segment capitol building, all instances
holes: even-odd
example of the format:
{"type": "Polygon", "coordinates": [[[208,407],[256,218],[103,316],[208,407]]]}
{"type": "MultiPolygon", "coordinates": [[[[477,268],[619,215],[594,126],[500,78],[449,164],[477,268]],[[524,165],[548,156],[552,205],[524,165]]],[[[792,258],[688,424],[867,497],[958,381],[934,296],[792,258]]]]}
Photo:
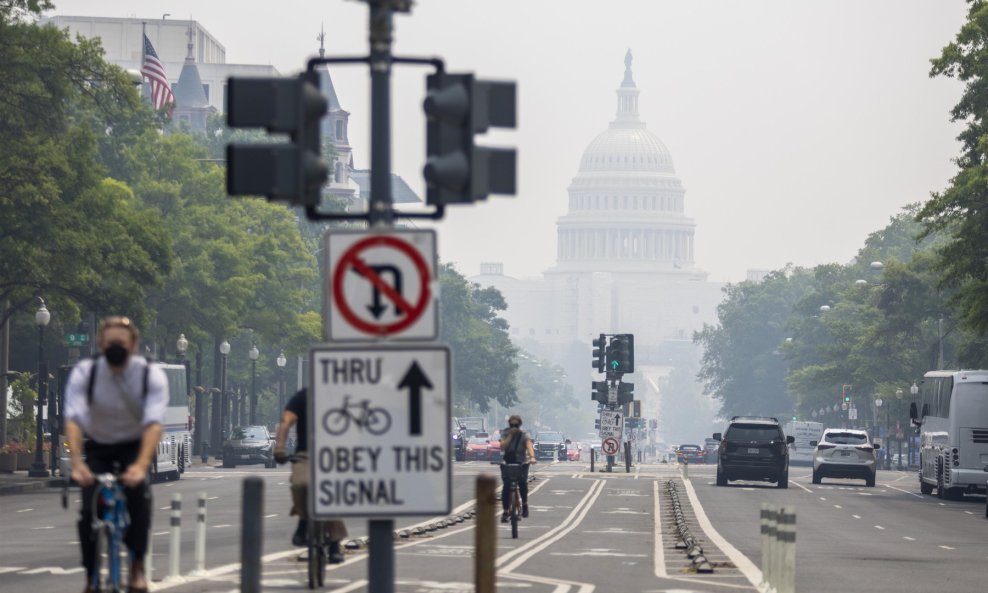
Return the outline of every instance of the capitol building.
{"type": "Polygon", "coordinates": [[[591,342],[599,333],[635,333],[636,362],[648,381],[649,368],[662,369],[671,351],[692,348],[692,333],[717,322],[716,307],[721,302],[723,284],[707,282],[707,273],[696,266],[694,258],[695,221],[685,213],[685,187],[676,174],[671,153],[659,137],[649,131],[639,115],[639,91],[633,79],[631,50],[625,57],[624,77],[617,91],[616,117],[584,150],[577,173],[568,188],[568,212],[557,220],[557,262],[538,279],[517,279],[506,274],[501,263],[482,263],[480,274],[469,279],[479,285],[497,287],[509,305],[503,316],[509,321],[511,338],[523,348],[544,357],[560,359],[575,348],[586,347],[588,376],[591,342]]]}

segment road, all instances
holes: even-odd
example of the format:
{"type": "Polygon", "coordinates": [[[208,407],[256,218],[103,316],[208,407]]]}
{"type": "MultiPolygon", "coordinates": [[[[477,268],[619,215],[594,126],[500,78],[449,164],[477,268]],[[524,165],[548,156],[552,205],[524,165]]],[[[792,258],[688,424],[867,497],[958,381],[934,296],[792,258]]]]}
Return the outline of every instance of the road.
{"type": "MultiPolygon", "coordinates": [[[[879,472],[878,486],[867,489],[860,480],[826,480],[820,485],[811,484],[809,468],[791,468],[789,490],[756,483],[734,482],[724,489],[714,486],[712,467],[690,466],[688,481],[675,465],[645,464],[628,473],[590,473],[586,463],[564,462],[538,465],[532,485],[531,516],[522,522],[520,539],[512,540],[506,528],[500,530],[497,558],[498,590],[542,592],[755,591],[760,580],[759,510],[762,502],[795,507],[797,514],[796,582],[799,593],[846,591],[890,592],[937,590],[948,576],[952,591],[982,590],[981,563],[988,559],[988,529],[984,497],[974,496],[954,503],[919,494],[914,473],[879,472]],[[670,481],[677,487],[687,521],[715,570],[710,574],[697,573],[677,544],[667,490],[670,481]]],[[[288,516],[288,472],[283,469],[224,469],[203,467],[190,469],[180,481],[155,485],[154,579],[162,578],[167,567],[169,499],[178,492],[184,500],[182,574],[193,569],[194,500],[201,490],[209,495],[207,576],[156,582],[155,590],[181,593],[238,591],[241,477],[260,474],[265,480],[263,590],[303,591],[305,564],[297,560],[300,551],[288,544],[295,521],[288,516]]],[[[58,492],[42,492],[1,498],[4,536],[0,545],[0,591],[64,591],[82,585],[74,526],[75,513],[60,509],[58,492]]],[[[474,527],[471,519],[396,542],[396,593],[472,592],[474,527]]],[[[367,591],[367,556],[363,550],[350,550],[345,564],[329,567],[329,591],[367,591]]],[[[453,503],[459,513],[471,505],[476,475],[492,468],[482,461],[455,464],[453,503]]],[[[366,535],[365,521],[347,521],[352,538],[366,535]]],[[[398,529],[436,521],[432,518],[398,520],[398,529]]]]}

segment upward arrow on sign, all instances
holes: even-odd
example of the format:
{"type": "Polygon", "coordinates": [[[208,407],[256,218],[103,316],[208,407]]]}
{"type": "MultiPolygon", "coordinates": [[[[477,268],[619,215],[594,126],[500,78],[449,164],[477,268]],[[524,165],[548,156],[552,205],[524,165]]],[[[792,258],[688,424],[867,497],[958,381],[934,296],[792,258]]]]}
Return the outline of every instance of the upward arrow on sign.
{"type": "Polygon", "coordinates": [[[407,388],[409,392],[409,434],[412,436],[422,435],[421,420],[421,413],[422,407],[421,392],[422,388],[432,389],[433,385],[429,379],[424,373],[416,361],[414,360],[398,386],[399,390],[407,388]]]}

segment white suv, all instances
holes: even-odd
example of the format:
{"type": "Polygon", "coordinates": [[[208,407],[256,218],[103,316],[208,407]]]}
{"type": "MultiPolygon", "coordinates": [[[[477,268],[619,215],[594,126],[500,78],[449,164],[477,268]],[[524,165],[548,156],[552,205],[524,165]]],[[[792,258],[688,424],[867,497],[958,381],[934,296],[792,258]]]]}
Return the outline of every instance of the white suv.
{"type": "Polygon", "coordinates": [[[823,477],[838,478],[859,478],[864,479],[868,487],[874,487],[877,469],[876,452],[881,446],[876,443],[871,443],[867,431],[852,429],[826,429],[819,442],[811,441],[811,445],[815,445],[812,480],[814,484],[820,484],[823,477]]]}

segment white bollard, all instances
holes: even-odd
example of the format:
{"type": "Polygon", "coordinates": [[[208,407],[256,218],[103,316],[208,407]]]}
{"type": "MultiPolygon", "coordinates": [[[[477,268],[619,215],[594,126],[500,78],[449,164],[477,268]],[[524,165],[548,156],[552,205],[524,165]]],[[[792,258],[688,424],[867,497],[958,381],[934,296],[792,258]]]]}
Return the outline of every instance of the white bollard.
{"type": "Polygon", "coordinates": [[[782,507],[781,512],[782,520],[780,524],[785,527],[780,533],[780,542],[782,549],[780,559],[783,568],[778,589],[780,593],[795,593],[796,534],[796,513],[794,507],[782,507]]]}
{"type": "Polygon", "coordinates": [[[683,479],[685,480],[689,480],[689,466],[688,462],[687,462],[683,464],[683,479]]]}
{"type": "Polygon", "coordinates": [[[762,584],[766,586],[769,582],[769,577],[768,562],[770,551],[769,519],[770,513],[770,508],[768,503],[761,503],[760,518],[761,550],[761,560],[762,584]]]}
{"type": "Polygon", "coordinates": [[[768,530],[769,540],[769,546],[767,564],[767,583],[770,589],[775,590],[778,586],[778,508],[773,506],[769,508],[768,530]]]}
{"type": "Polygon", "coordinates": [[[206,572],[205,567],[206,516],[206,492],[200,492],[198,500],[195,541],[195,568],[190,575],[194,576],[205,576],[206,572]]]}
{"type": "Polygon", "coordinates": [[[169,558],[169,571],[167,576],[167,580],[172,581],[181,581],[180,566],[181,540],[181,494],[177,493],[172,496],[171,507],[170,525],[171,531],[170,535],[169,558]]]}

